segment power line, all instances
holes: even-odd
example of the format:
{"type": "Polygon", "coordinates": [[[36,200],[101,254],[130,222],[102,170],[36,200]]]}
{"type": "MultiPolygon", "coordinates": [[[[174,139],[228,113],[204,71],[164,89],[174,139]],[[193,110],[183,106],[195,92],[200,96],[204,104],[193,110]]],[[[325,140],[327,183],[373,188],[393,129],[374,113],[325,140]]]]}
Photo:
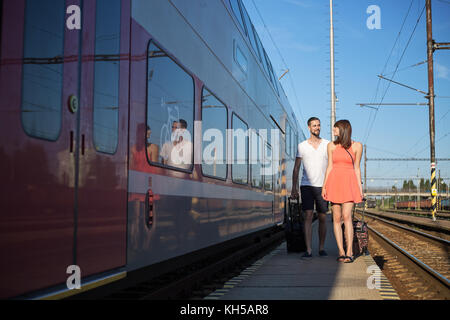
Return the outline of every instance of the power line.
{"type": "MultiPolygon", "coordinates": [[[[411,34],[408,40],[400,58],[397,64],[393,75],[392,78],[394,78],[397,71],[406,51],[408,48],[410,43],[419,23],[422,16],[425,10],[425,6],[424,6],[418,18],[411,34]]],[[[369,136],[375,122],[377,112],[371,124],[368,131],[365,141],[366,142],[369,136]]],[[[383,101],[390,87],[391,83],[392,82],[389,82],[380,102],[380,106],[383,101]]]]}
{"type": "MultiPolygon", "coordinates": [[[[423,14],[425,10],[426,6],[424,6],[418,18],[414,27],[403,51],[397,64],[393,75],[392,78],[394,78],[396,73],[403,58],[407,49],[408,49],[410,43],[419,23],[423,14]]],[[[375,122],[377,113],[378,113],[379,106],[375,111],[375,113],[374,118],[370,125],[364,140],[366,144],[366,142],[370,135],[372,129],[375,122]]],[[[379,105],[380,106],[383,102],[386,95],[390,87],[391,83],[390,81],[383,95],[379,105]]],[[[405,16],[405,20],[409,13],[412,3],[412,1],[406,17],[405,16]]],[[[401,32],[402,31],[400,31],[399,36],[401,32]]]]}
{"type": "MultiPolygon", "coordinates": [[[[393,52],[396,45],[400,37],[402,31],[406,22],[407,17],[408,17],[414,0],[411,0],[411,2],[407,12],[404,18],[399,32],[394,43],[393,47],[392,47],[384,66],[382,71],[381,74],[383,74],[386,69],[393,52]]],[[[366,132],[364,136],[364,143],[366,143],[369,135],[368,129],[370,125],[372,116],[372,111],[369,117],[368,123],[366,126],[366,132]]],[[[380,86],[381,79],[378,79],[377,85],[374,97],[372,101],[373,102],[374,102],[378,95],[379,86],[380,86]]],[[[378,111],[378,107],[375,112],[375,115],[373,120],[372,121],[374,122],[378,111]]]]}
{"type": "MultiPolygon", "coordinates": [[[[428,60],[423,60],[425,61],[422,61],[418,63],[402,68],[398,70],[397,71],[397,72],[406,70],[410,68],[418,66],[424,64],[428,62],[428,60]]],[[[392,72],[388,73],[384,74],[385,75],[389,75],[394,73],[392,72]]]]}

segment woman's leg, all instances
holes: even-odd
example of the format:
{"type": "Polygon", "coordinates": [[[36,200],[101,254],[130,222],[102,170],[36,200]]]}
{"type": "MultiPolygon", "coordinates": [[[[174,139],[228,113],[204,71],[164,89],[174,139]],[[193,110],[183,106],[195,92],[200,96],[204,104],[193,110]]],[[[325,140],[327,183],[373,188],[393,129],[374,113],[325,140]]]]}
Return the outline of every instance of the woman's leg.
{"type": "Polygon", "coordinates": [[[334,233],[337,245],[339,252],[339,256],[345,256],[345,251],[343,247],[343,240],[341,222],[342,217],[341,210],[341,205],[339,204],[333,204],[332,206],[333,220],[333,225],[334,233]]]}
{"type": "Polygon", "coordinates": [[[345,248],[346,250],[346,256],[353,256],[352,248],[353,242],[353,229],[352,216],[353,202],[348,202],[350,203],[346,203],[342,204],[342,216],[344,221],[345,229],[345,233],[347,248],[345,248]]]}

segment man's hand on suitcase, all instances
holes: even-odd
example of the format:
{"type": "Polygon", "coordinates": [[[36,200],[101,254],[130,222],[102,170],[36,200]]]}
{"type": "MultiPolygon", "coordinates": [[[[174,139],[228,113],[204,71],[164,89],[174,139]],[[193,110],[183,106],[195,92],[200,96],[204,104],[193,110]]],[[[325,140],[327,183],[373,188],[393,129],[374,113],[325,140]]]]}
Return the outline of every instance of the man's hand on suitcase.
{"type": "Polygon", "coordinates": [[[291,191],[291,198],[294,199],[298,199],[299,197],[299,193],[297,188],[293,187],[291,191]]]}

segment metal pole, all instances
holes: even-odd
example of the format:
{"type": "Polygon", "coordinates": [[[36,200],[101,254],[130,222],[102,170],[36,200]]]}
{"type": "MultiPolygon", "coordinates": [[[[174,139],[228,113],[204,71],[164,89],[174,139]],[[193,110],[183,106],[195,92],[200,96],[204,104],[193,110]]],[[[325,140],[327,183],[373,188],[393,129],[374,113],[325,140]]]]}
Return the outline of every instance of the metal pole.
{"type": "Polygon", "coordinates": [[[447,181],[447,199],[449,194],[448,191],[448,186],[450,183],[450,181],[447,181]]]}
{"type": "Polygon", "coordinates": [[[334,52],[334,38],[333,15],[333,0],[330,0],[330,68],[331,90],[331,141],[334,141],[333,128],[334,124],[336,121],[336,109],[335,111],[336,106],[335,104],[336,102],[335,87],[334,52]]]}
{"type": "Polygon", "coordinates": [[[432,38],[432,21],[431,4],[431,0],[426,0],[426,15],[427,19],[426,23],[427,35],[428,80],[428,86],[429,90],[427,98],[429,99],[429,121],[430,141],[430,145],[431,189],[432,215],[433,221],[436,221],[437,190],[436,185],[436,174],[435,151],[435,130],[434,107],[434,87],[433,64],[433,48],[434,42],[432,38]]]}
{"type": "Polygon", "coordinates": [[[367,152],[366,145],[364,145],[364,194],[367,193],[367,152]]]}
{"type": "Polygon", "coordinates": [[[437,189],[437,195],[438,193],[437,200],[437,210],[441,210],[440,200],[441,198],[441,194],[440,196],[441,190],[441,183],[440,168],[438,171],[437,189]]]}
{"type": "Polygon", "coordinates": [[[420,209],[420,184],[419,171],[419,167],[418,170],[418,175],[417,173],[418,181],[417,191],[418,191],[417,197],[416,200],[417,198],[417,203],[416,208],[419,209],[420,209]]]}

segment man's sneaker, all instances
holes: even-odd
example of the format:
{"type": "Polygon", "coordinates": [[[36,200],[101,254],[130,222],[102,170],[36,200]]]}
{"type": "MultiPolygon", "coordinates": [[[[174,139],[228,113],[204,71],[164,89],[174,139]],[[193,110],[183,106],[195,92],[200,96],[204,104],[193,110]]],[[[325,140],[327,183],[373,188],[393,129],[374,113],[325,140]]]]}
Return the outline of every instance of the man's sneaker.
{"type": "Polygon", "coordinates": [[[311,259],[312,257],[312,253],[305,252],[301,257],[301,259],[311,259]]]}
{"type": "Polygon", "coordinates": [[[328,256],[328,255],[325,250],[320,250],[319,252],[319,256],[324,257],[328,256]]]}

